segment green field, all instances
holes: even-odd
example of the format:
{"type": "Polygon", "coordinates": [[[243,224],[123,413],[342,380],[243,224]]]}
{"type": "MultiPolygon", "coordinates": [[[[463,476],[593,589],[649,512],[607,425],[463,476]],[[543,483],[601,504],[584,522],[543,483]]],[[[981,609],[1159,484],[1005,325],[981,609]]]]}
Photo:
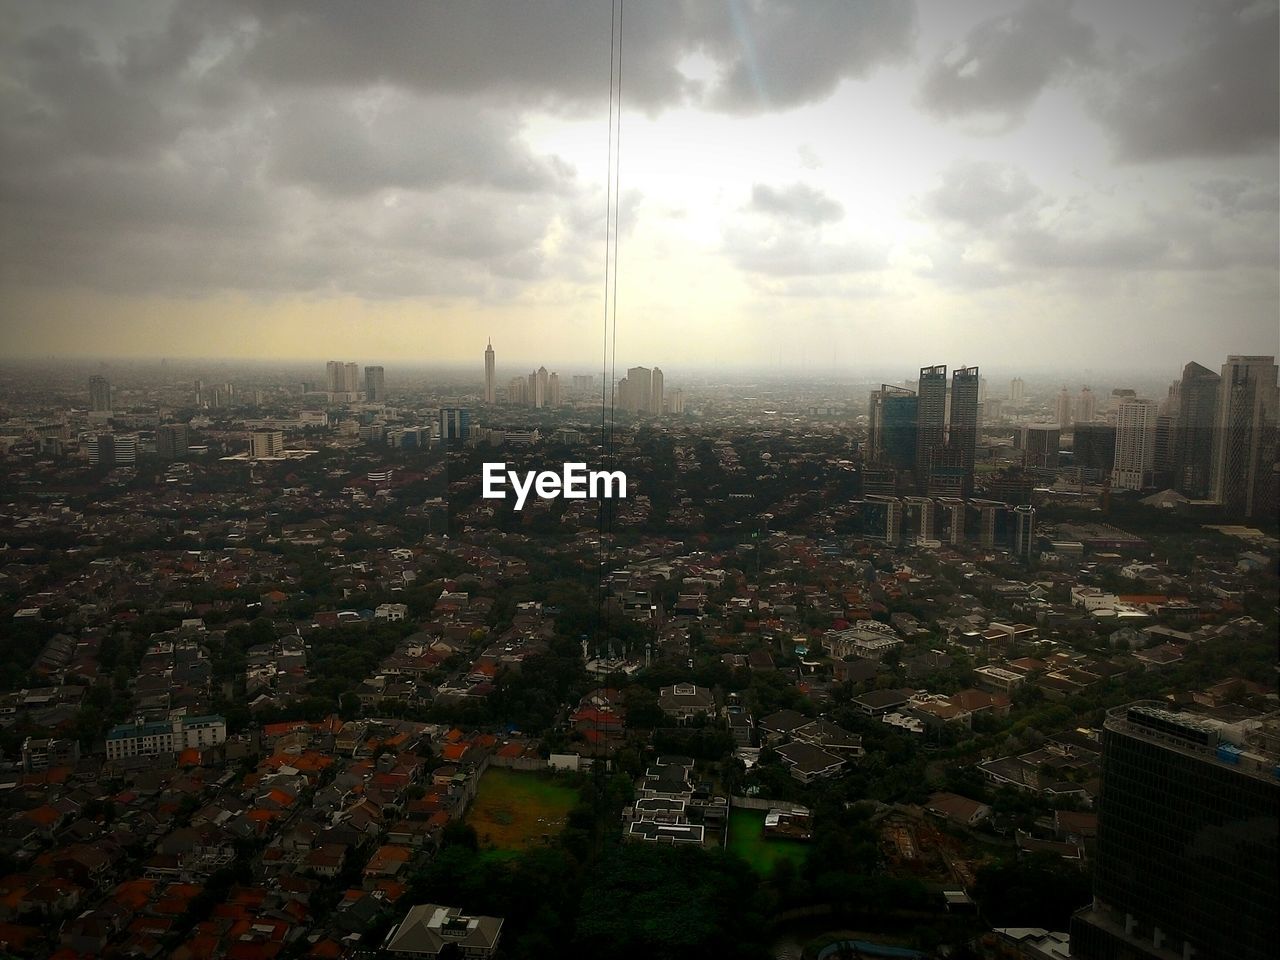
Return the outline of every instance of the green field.
{"type": "Polygon", "coordinates": [[[576,789],[564,782],[542,774],[490,767],[483,775],[465,819],[475,830],[482,849],[516,851],[539,845],[560,833],[565,825],[567,814],[579,803],[579,795],[576,789]]]}
{"type": "Polygon", "coordinates": [[[768,876],[776,863],[782,860],[789,860],[799,867],[807,857],[808,844],[801,841],[767,838],[763,837],[763,823],[766,811],[735,808],[730,811],[729,820],[728,850],[740,856],[749,863],[756,872],[763,876],[768,876]]]}

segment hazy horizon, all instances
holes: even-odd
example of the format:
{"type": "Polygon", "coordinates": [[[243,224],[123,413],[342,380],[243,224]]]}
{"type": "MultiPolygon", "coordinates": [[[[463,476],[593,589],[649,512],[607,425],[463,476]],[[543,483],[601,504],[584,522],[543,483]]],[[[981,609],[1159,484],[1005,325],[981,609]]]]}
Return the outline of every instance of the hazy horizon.
{"type": "MultiPolygon", "coordinates": [[[[1006,374],[1174,375],[1191,359],[1216,368],[1228,354],[1280,354],[1280,152],[1277,147],[1280,15],[1275,0],[1105,0],[945,3],[666,2],[625,7],[617,366],[848,376],[963,362],[1006,374]]],[[[0,2],[11,28],[0,42],[0,214],[0,354],[8,358],[355,359],[360,363],[477,365],[492,335],[502,378],[532,365],[600,371],[610,12],[567,2],[440,4],[153,0],[117,4],[0,2]]]]}

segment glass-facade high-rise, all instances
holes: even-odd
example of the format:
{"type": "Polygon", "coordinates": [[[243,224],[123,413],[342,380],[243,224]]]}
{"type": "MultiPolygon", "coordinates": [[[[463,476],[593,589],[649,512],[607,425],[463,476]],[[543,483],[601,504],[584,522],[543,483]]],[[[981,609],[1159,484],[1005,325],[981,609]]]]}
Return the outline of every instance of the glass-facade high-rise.
{"type": "Polygon", "coordinates": [[[1152,701],[1111,709],[1104,724],[1103,763],[1093,905],[1075,916],[1071,928],[1071,954],[1088,960],[1130,960],[1148,958],[1198,960],[1259,960],[1273,955],[1280,930],[1280,752],[1280,725],[1276,715],[1229,724],[1169,710],[1152,701]]]}
{"type": "Polygon", "coordinates": [[[868,461],[877,465],[892,467],[897,470],[910,471],[914,467],[916,452],[918,400],[914,393],[904,388],[883,384],[879,390],[871,394],[868,440],[868,461]]]}
{"type": "Polygon", "coordinates": [[[922,492],[927,489],[933,463],[945,440],[947,392],[947,368],[945,364],[921,368],[919,375],[915,464],[919,487],[922,492]]]}
{"type": "Polygon", "coordinates": [[[1211,493],[1213,441],[1221,379],[1217,373],[1195,362],[1190,362],[1184,367],[1179,394],[1179,408],[1175,433],[1174,466],[1174,488],[1191,499],[1207,499],[1211,493]]]}

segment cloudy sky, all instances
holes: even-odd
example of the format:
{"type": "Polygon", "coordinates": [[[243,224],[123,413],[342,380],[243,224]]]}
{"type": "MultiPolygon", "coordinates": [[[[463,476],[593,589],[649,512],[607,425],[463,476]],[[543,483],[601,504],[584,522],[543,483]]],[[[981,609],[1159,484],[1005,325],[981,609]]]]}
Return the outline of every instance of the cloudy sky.
{"type": "MultiPolygon", "coordinates": [[[[1216,366],[1227,352],[1276,353],[1278,345],[1278,20],[1276,0],[921,0],[631,0],[624,15],[618,361],[676,368],[717,364],[858,369],[937,362],[1005,368],[1170,369],[1193,358],[1216,366]]],[[[540,360],[591,368],[601,349],[610,8],[607,0],[320,2],[313,0],[0,0],[0,356],[194,356],[476,362],[491,335],[502,367],[540,360]]]]}

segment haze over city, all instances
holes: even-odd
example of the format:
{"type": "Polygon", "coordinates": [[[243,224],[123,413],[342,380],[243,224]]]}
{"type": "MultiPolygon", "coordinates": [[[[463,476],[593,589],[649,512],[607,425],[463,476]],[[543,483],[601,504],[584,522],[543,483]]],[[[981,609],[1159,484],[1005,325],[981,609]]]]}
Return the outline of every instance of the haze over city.
{"type": "MultiPolygon", "coordinates": [[[[1275,353],[1277,305],[1277,12],[1275,2],[1153,2],[632,4],[624,16],[618,359],[699,368],[909,371],[923,361],[980,362],[986,370],[1131,370],[1171,377],[1192,357],[1216,366],[1226,353],[1275,353]]],[[[599,367],[610,16],[604,4],[464,4],[442,19],[432,4],[146,2],[109,4],[4,3],[7,30],[0,46],[0,237],[0,353],[14,357],[209,357],[285,360],[350,356],[418,364],[475,364],[488,335],[507,358],[599,367]]]]}

